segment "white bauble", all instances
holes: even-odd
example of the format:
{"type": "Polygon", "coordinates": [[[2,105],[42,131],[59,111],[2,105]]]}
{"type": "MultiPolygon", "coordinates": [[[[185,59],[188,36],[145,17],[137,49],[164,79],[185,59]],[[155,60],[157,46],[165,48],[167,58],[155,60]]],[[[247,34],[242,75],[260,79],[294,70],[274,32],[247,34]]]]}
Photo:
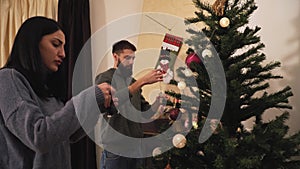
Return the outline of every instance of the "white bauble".
{"type": "Polygon", "coordinates": [[[207,49],[205,49],[202,51],[202,55],[205,59],[205,57],[212,57],[212,53],[211,50],[207,49]]]}
{"type": "Polygon", "coordinates": [[[161,147],[155,147],[157,148],[153,149],[152,156],[155,157],[161,154],[162,154],[162,152],[161,147]]]}
{"type": "Polygon", "coordinates": [[[198,155],[202,156],[206,156],[205,155],[203,151],[198,151],[198,155]]]}
{"type": "Polygon", "coordinates": [[[182,148],[186,145],[186,141],[187,141],[184,135],[180,134],[177,134],[173,137],[172,141],[173,145],[177,148],[182,148]]]}
{"type": "Polygon", "coordinates": [[[193,73],[190,69],[186,68],[183,73],[185,73],[183,74],[187,77],[191,77],[193,74],[193,73]]]}
{"type": "Polygon", "coordinates": [[[195,86],[194,86],[192,87],[191,87],[194,92],[198,92],[199,90],[199,88],[195,86]]]}
{"type": "Polygon", "coordinates": [[[178,81],[177,87],[181,90],[185,89],[186,87],[186,83],[184,81],[180,81],[179,83],[178,81]]]}
{"type": "Polygon", "coordinates": [[[225,28],[229,26],[230,22],[230,20],[226,17],[224,17],[220,19],[219,23],[221,27],[225,28]]]}

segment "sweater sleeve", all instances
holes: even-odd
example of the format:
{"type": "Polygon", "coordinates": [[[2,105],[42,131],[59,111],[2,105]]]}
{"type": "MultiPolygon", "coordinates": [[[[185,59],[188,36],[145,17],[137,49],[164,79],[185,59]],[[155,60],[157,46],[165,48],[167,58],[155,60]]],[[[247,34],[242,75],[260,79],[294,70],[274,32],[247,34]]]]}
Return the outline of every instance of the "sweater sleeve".
{"type": "MultiPolygon", "coordinates": [[[[96,122],[99,113],[98,109],[93,111],[88,112],[89,109],[81,109],[89,104],[85,103],[94,99],[94,102],[96,102],[95,96],[95,87],[89,88],[80,93],[65,104],[65,106],[49,115],[45,115],[40,106],[37,97],[30,86],[27,80],[18,72],[12,69],[3,69],[0,73],[0,110],[4,120],[5,125],[11,133],[15,135],[20,141],[34,151],[39,152],[46,152],[51,149],[52,145],[58,144],[64,141],[69,140],[70,136],[87,123],[96,122]],[[80,101],[86,104],[85,106],[80,106],[80,101]],[[91,96],[88,94],[93,93],[91,96]]],[[[86,129],[92,124],[90,124],[83,129],[86,129]]]]}
{"type": "Polygon", "coordinates": [[[98,120],[98,114],[103,112],[99,111],[104,108],[104,97],[102,91],[96,85],[95,88],[95,94],[96,102],[94,102],[93,91],[93,90],[88,89],[77,96],[73,97],[73,99],[77,100],[76,108],[75,108],[77,116],[78,117],[81,124],[81,128],[71,135],[70,140],[72,142],[76,142],[78,141],[86,135],[86,133],[90,134],[90,132],[93,136],[94,128],[94,127],[98,120]],[[87,106],[82,106],[85,104],[87,106]],[[85,108],[82,107],[87,107],[85,108]],[[95,114],[93,115],[90,114],[95,114]]]}

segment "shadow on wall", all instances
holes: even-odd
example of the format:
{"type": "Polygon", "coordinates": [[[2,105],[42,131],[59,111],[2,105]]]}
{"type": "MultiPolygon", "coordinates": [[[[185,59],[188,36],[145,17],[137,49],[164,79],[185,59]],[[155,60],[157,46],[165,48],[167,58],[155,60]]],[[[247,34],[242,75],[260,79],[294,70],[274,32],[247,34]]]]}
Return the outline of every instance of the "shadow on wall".
{"type": "Polygon", "coordinates": [[[300,119],[300,106],[299,102],[300,98],[300,86],[299,88],[300,80],[299,76],[300,64],[300,7],[298,10],[298,16],[292,20],[291,21],[291,25],[294,26],[295,34],[294,38],[289,39],[288,44],[293,46],[294,45],[298,45],[296,49],[295,50],[290,52],[286,57],[285,55],[283,62],[290,63],[290,66],[286,67],[282,67],[285,75],[288,77],[285,79],[291,87],[294,95],[290,99],[290,103],[293,107],[293,108],[290,112],[290,121],[289,119],[288,124],[290,127],[290,133],[292,133],[296,132],[300,130],[300,124],[298,120],[300,119]]]}

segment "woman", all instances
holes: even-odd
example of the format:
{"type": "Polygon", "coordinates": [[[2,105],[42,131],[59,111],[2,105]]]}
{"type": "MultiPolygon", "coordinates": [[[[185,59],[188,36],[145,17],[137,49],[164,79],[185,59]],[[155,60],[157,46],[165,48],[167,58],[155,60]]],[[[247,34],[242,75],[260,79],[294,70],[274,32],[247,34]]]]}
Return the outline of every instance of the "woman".
{"type": "Polygon", "coordinates": [[[89,110],[81,108],[81,104],[96,97],[96,100],[100,108],[109,107],[111,99],[111,95],[114,91],[111,86],[105,83],[87,89],[64,104],[63,100],[61,74],[58,70],[65,57],[64,47],[65,41],[65,37],[63,32],[56,21],[43,17],[32,17],[25,21],[20,28],[16,36],[10,55],[6,64],[0,71],[0,150],[1,154],[0,159],[0,169],[71,169],[69,145],[70,141],[76,141],[85,135],[80,120],[90,123],[96,123],[97,119],[98,111],[91,110],[83,112],[82,110],[89,110]],[[77,119],[76,113],[81,118],[77,119]]]}

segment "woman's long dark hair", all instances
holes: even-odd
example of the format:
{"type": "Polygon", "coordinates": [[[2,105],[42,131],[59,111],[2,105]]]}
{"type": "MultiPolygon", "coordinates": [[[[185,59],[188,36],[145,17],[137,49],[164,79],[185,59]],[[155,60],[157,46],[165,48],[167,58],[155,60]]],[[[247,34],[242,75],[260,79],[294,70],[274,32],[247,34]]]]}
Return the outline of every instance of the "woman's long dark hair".
{"type": "Polygon", "coordinates": [[[39,44],[43,36],[53,33],[61,29],[57,22],[51,19],[39,16],[37,16],[28,19],[22,24],[16,35],[12,49],[9,57],[4,67],[9,68],[13,68],[23,74],[29,82],[31,86],[35,92],[40,98],[45,99],[48,97],[52,96],[56,97],[60,99],[64,99],[65,93],[62,84],[64,81],[61,71],[56,72],[51,74],[47,73],[40,54],[39,48],[39,44]]]}

